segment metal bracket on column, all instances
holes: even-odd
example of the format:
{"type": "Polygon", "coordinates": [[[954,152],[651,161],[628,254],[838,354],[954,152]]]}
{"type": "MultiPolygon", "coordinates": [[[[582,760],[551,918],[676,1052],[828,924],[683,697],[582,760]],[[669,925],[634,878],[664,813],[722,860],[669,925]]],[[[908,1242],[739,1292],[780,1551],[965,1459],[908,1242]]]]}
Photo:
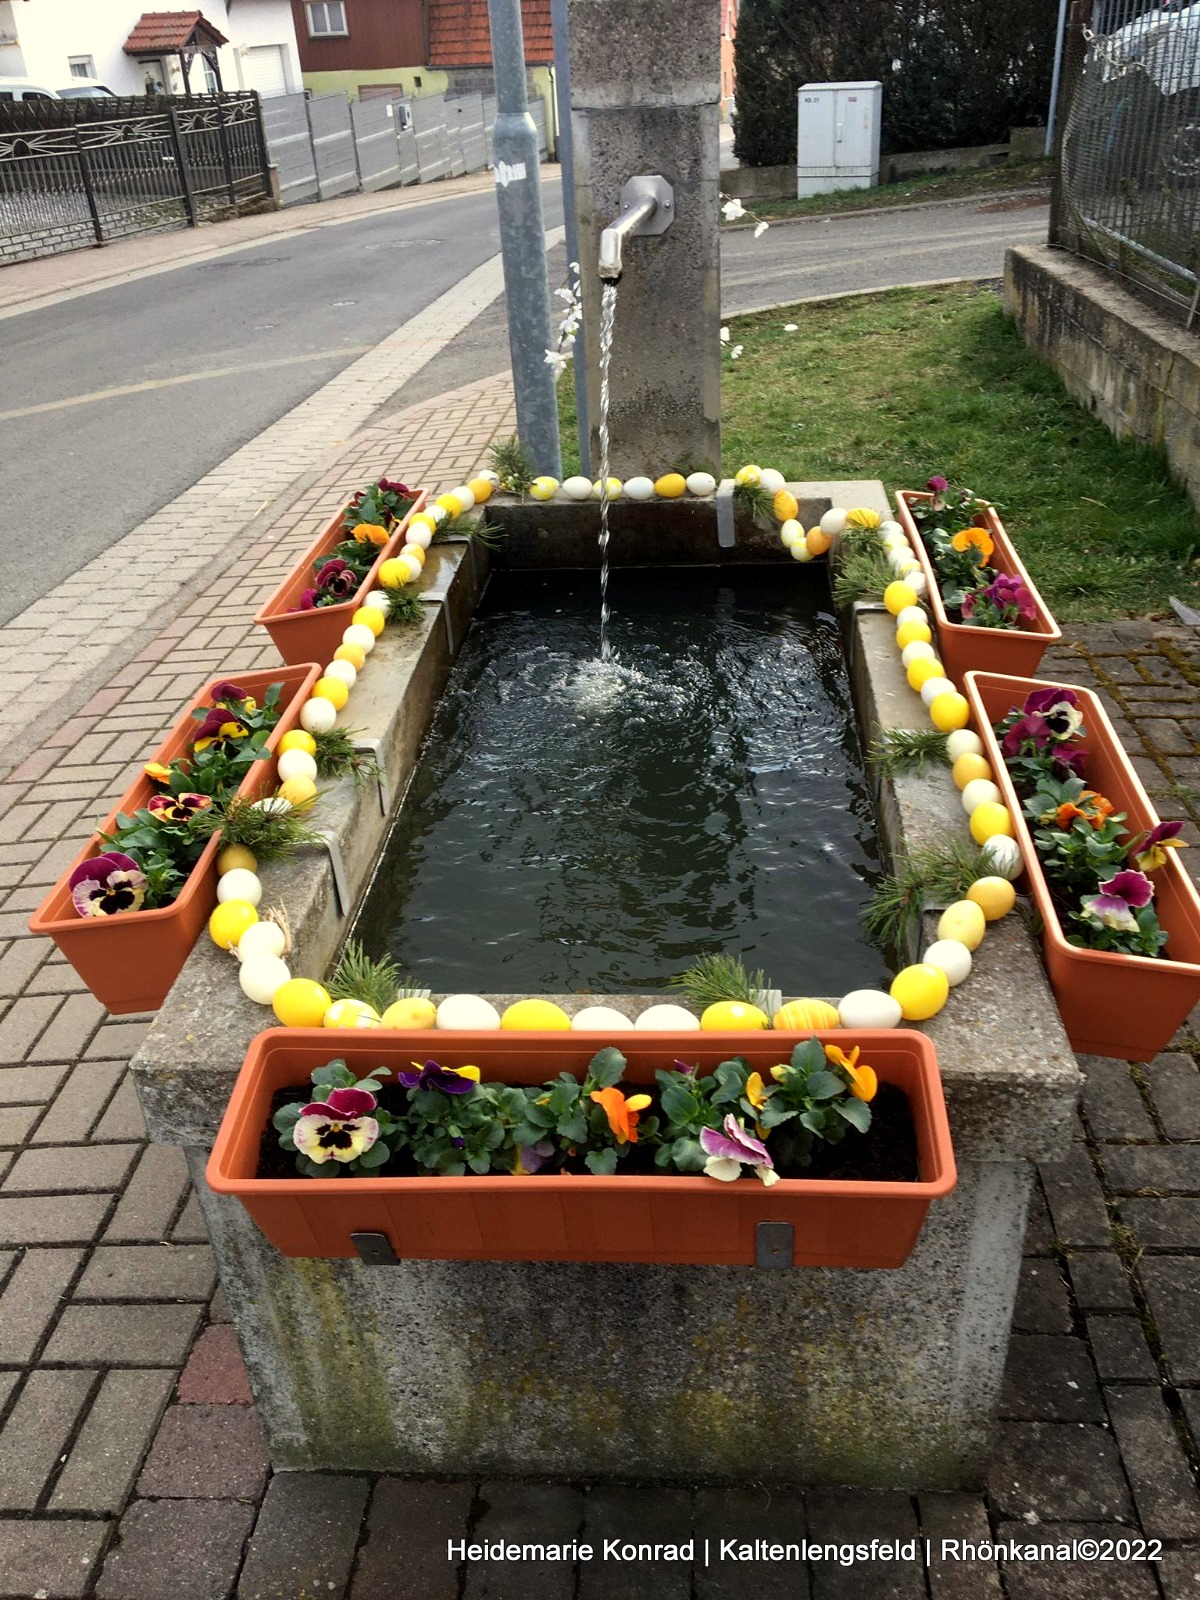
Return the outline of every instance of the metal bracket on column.
{"type": "Polygon", "coordinates": [[[376,769],[379,801],[382,814],[386,817],[391,813],[391,793],[385,766],[382,759],[382,744],[379,739],[359,736],[353,739],[353,747],[356,752],[368,755],[373,759],[376,769]]]}
{"type": "Polygon", "coordinates": [[[422,595],[421,598],[426,606],[438,606],[441,610],[445,627],[449,656],[453,659],[455,652],[455,644],[453,628],[449,607],[446,598],[438,596],[426,596],[422,595]]]}
{"type": "Polygon", "coordinates": [[[339,916],[346,916],[352,904],[344,862],[338,840],[327,830],[314,830],[317,836],[325,846],[329,855],[339,916]]]}
{"type": "Polygon", "coordinates": [[[736,530],[734,508],[734,479],[722,479],[716,491],[717,531],[719,548],[733,548],[736,543],[736,530]]]}
{"type": "Polygon", "coordinates": [[[399,1262],[386,1234],[375,1232],[352,1232],[349,1237],[363,1265],[378,1267],[399,1265],[399,1262]]]}
{"type": "Polygon", "coordinates": [[[756,1265],[761,1268],[776,1269],[792,1267],[794,1262],[794,1226],[788,1223],[762,1221],[756,1225],[756,1265]]]}

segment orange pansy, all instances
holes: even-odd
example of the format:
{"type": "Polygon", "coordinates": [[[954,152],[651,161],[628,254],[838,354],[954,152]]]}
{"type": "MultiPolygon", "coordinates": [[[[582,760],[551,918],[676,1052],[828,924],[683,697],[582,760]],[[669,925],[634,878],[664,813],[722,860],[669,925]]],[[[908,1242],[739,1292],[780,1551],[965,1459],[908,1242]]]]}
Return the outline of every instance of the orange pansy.
{"type": "Polygon", "coordinates": [[[848,1055],[837,1045],[825,1045],[826,1060],[839,1067],[849,1076],[852,1095],[865,1102],[870,1102],[877,1094],[878,1080],[875,1071],[868,1064],[858,1065],[860,1047],[853,1047],[848,1055]]]}
{"type": "Polygon", "coordinates": [[[988,564],[994,551],[994,542],[986,529],[975,526],[971,526],[961,530],[952,537],[951,542],[952,548],[960,552],[965,552],[973,547],[979,550],[982,564],[988,564]]]}
{"type": "Polygon", "coordinates": [[[620,1144],[638,1142],[637,1128],[640,1111],[651,1105],[651,1097],[646,1094],[635,1095],[627,1097],[618,1089],[610,1087],[591,1093],[590,1099],[603,1107],[612,1133],[620,1144]]]}

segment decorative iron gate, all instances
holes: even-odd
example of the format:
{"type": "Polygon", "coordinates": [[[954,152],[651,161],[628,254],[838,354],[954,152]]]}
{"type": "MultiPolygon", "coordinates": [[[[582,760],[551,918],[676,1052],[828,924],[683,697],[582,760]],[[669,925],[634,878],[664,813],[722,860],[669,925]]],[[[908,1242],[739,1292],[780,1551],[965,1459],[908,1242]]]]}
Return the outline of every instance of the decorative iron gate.
{"type": "Polygon", "coordinates": [[[150,101],[158,109],[104,119],[95,116],[96,101],[54,102],[56,126],[23,103],[4,106],[0,129],[0,262],[26,259],[132,234],[187,225],[261,202],[270,195],[270,179],[257,93],[248,93],[189,101],[150,101]],[[90,108],[78,120],[68,121],[58,106],[90,108]]]}
{"type": "Polygon", "coordinates": [[[1099,0],[1091,7],[1077,5],[1064,80],[1069,98],[1061,141],[1050,231],[1050,241],[1104,264],[1133,288],[1190,326],[1195,318],[1200,287],[1200,4],[1163,0],[1099,0]]]}

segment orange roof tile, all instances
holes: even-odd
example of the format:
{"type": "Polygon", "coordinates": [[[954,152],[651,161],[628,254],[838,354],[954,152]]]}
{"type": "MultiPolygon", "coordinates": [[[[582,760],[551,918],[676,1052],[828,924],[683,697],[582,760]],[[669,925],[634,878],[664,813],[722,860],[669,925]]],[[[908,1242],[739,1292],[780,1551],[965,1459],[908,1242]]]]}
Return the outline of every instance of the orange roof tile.
{"type": "MultiPolygon", "coordinates": [[[[477,66],[491,66],[492,57],[487,0],[429,0],[429,66],[441,68],[477,66]]],[[[521,0],[526,62],[532,64],[547,63],[553,60],[553,45],[550,0],[521,0]]]]}
{"type": "Polygon", "coordinates": [[[142,15],[123,46],[124,53],[140,56],[180,50],[189,45],[197,28],[201,28],[216,45],[222,45],[228,42],[225,36],[198,11],[147,13],[142,15]]]}

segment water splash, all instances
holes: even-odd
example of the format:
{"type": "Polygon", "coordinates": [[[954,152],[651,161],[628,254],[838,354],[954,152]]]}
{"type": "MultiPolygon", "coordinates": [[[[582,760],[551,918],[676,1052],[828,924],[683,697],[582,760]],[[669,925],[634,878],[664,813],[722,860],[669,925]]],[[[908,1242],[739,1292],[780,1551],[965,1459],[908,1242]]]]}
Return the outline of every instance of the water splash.
{"type": "Polygon", "coordinates": [[[610,398],[610,364],[614,333],[617,298],[617,282],[605,282],[602,293],[599,342],[600,402],[599,427],[600,461],[600,525],[599,542],[601,559],[600,662],[612,662],[613,654],[609,634],[610,611],[608,601],[609,559],[609,473],[610,437],[609,420],[610,398]]]}

